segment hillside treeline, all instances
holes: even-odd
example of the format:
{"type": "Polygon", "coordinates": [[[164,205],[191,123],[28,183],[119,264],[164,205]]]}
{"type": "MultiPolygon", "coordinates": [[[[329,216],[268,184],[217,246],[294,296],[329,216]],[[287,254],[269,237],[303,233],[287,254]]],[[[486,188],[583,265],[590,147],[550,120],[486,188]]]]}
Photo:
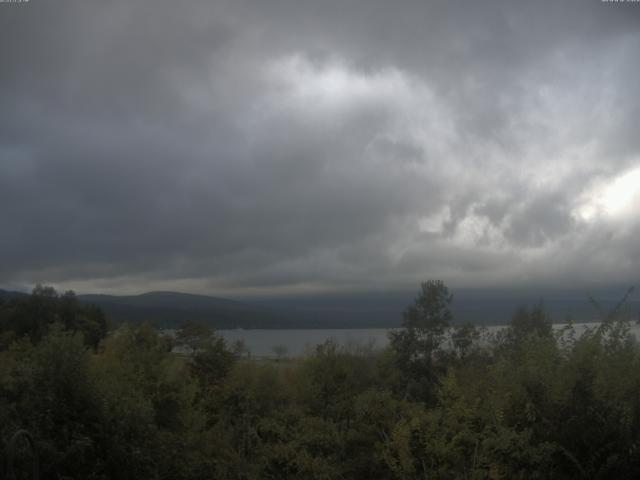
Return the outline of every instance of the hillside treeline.
{"type": "Polygon", "coordinates": [[[72,293],[60,295],[41,286],[29,297],[2,301],[0,308],[0,457],[18,478],[29,478],[33,455],[25,441],[16,441],[16,432],[29,431],[39,455],[41,478],[62,479],[506,479],[639,478],[640,467],[640,347],[629,331],[629,322],[615,311],[604,317],[602,323],[578,335],[571,326],[555,332],[542,306],[518,310],[509,326],[492,337],[468,324],[451,328],[451,297],[442,281],[424,282],[414,303],[404,312],[403,327],[390,335],[390,346],[382,352],[365,347],[345,348],[329,341],[302,358],[259,361],[229,346],[206,327],[188,322],[170,339],[148,325],[122,327],[108,333],[100,313],[74,302],[72,293]]]}

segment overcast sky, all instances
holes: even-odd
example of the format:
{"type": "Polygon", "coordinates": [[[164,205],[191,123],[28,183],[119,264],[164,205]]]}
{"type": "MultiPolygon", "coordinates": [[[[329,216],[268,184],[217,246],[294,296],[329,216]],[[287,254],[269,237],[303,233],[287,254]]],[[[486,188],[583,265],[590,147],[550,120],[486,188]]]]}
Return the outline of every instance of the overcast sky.
{"type": "Polygon", "coordinates": [[[609,3],[598,0],[508,1],[271,0],[251,1],[195,0],[31,0],[25,3],[0,3],[0,288],[27,288],[40,281],[79,291],[126,293],[161,289],[232,295],[415,288],[420,280],[440,277],[454,287],[600,286],[637,283],[640,271],[640,3],[609,3]]]}

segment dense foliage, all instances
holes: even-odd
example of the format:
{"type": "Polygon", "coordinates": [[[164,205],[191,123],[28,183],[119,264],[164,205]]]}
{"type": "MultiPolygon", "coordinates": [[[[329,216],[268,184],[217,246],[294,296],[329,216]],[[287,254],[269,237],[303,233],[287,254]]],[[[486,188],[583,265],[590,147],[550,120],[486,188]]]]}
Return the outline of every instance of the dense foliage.
{"type": "Polygon", "coordinates": [[[25,295],[4,299],[0,296],[0,350],[4,350],[15,340],[27,338],[33,343],[37,343],[48,334],[50,328],[56,324],[68,331],[80,333],[86,345],[96,348],[107,332],[107,322],[101,309],[93,305],[83,304],[79,302],[74,292],[70,291],[60,295],[52,287],[37,285],[30,296],[25,295]]]}
{"type": "MultiPolygon", "coordinates": [[[[329,341],[302,359],[253,360],[239,348],[234,349],[205,327],[188,322],[170,339],[147,325],[120,328],[105,336],[99,314],[41,286],[32,296],[0,304],[0,457],[7,457],[6,445],[17,430],[29,430],[39,450],[43,479],[433,479],[638,478],[640,469],[640,349],[625,319],[615,313],[579,336],[571,326],[555,334],[542,306],[517,311],[510,326],[493,337],[469,325],[450,328],[450,293],[441,282],[425,282],[415,302],[405,313],[403,329],[393,334],[385,352],[363,347],[343,348],[329,341]]],[[[16,460],[16,473],[26,479],[30,453],[24,448],[16,460]]]]}

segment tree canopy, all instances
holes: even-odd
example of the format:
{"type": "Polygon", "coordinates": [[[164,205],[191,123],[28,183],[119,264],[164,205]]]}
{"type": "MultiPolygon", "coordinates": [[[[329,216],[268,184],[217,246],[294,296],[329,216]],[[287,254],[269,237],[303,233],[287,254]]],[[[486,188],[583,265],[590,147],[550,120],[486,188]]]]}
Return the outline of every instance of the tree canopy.
{"type": "MultiPolygon", "coordinates": [[[[61,295],[39,288],[34,298],[11,303],[10,313],[29,307],[43,315],[35,322],[2,323],[32,327],[12,331],[12,337],[0,352],[0,458],[5,466],[11,441],[18,432],[28,432],[39,454],[42,479],[218,479],[222,480],[301,479],[525,479],[634,479],[640,473],[640,346],[630,331],[629,319],[617,314],[580,334],[572,325],[555,332],[541,305],[515,312],[511,326],[494,335],[469,325],[449,327],[451,296],[442,282],[424,282],[414,304],[407,308],[404,327],[393,335],[389,348],[347,347],[328,340],[300,358],[254,359],[229,348],[220,336],[201,325],[185,324],[174,340],[146,324],[119,327],[101,340],[98,350],[87,340],[74,315],[64,318],[61,295]],[[190,345],[190,349],[175,349],[176,342],[190,345]]],[[[17,478],[28,478],[32,456],[26,450],[13,459],[17,478]]],[[[78,307],[68,296],[66,306],[74,313],[78,307]]]]}

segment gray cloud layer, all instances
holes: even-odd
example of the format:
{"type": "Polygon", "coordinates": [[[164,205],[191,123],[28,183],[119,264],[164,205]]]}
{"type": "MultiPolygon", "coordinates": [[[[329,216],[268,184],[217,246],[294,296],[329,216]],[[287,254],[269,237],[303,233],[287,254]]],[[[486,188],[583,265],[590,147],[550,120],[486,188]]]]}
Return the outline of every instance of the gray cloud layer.
{"type": "Polygon", "coordinates": [[[424,278],[441,277],[455,285],[477,287],[515,285],[589,285],[637,281],[640,255],[640,142],[638,132],[640,55],[640,4],[591,1],[508,2],[338,1],[90,1],[32,2],[0,5],[0,260],[0,284],[7,286],[45,281],[82,290],[128,291],[168,288],[205,292],[286,292],[331,289],[405,288],[424,278]]]}

